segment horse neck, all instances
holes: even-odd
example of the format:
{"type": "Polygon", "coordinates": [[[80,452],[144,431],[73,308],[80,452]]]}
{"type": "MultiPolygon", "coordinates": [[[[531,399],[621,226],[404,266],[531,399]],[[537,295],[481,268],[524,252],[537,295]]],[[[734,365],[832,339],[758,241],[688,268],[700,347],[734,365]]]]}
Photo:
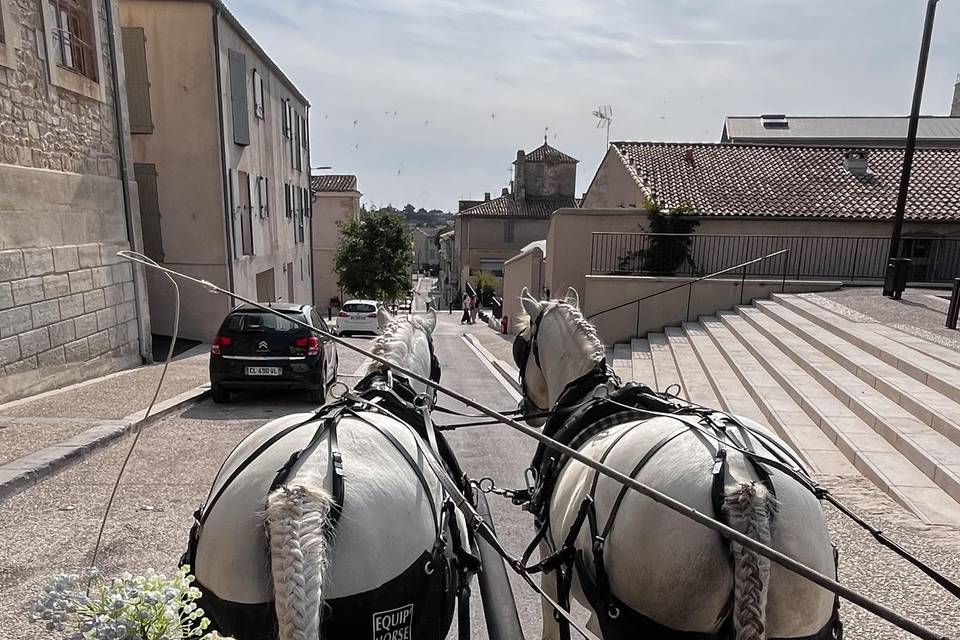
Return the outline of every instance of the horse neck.
{"type": "MultiPolygon", "coordinates": [[[[564,323],[561,330],[555,330],[556,338],[550,342],[559,346],[552,349],[546,361],[541,357],[544,367],[543,371],[547,386],[550,406],[554,405],[567,386],[573,381],[585,374],[595,367],[593,348],[589,339],[573,326],[564,323]]],[[[559,322],[553,325],[558,326],[559,322]]]]}

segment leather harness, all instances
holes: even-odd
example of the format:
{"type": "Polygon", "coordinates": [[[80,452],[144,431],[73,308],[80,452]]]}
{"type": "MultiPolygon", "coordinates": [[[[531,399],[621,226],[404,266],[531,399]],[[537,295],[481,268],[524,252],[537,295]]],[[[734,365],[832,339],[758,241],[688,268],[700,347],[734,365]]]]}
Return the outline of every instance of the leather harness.
{"type": "MultiPolygon", "coordinates": [[[[802,465],[789,452],[764,434],[748,428],[729,415],[692,404],[632,381],[621,386],[615,375],[611,375],[605,361],[568,384],[558,399],[543,430],[543,434],[578,450],[600,432],[628,422],[637,422],[616,436],[599,458],[602,464],[618,444],[645,420],[660,416],[673,417],[683,423],[656,442],[635,465],[629,475],[635,478],[651,458],[680,436],[691,431],[702,434],[701,440],[713,456],[711,500],[715,519],[725,521],[723,506],[728,447],[743,452],[760,480],[775,498],[776,492],[770,473],[764,463],[770,459],[757,453],[747,438],[741,441],[727,427],[738,427],[766,446],[778,468],[806,477],[802,465]]],[[[621,487],[607,520],[602,526],[597,519],[595,496],[600,472],[594,471],[589,490],[583,498],[571,527],[560,546],[554,548],[550,536],[550,502],[556,482],[568,459],[540,444],[531,464],[536,484],[523,496],[527,501],[523,508],[534,514],[538,531],[524,553],[522,562],[530,572],[557,572],[558,603],[569,610],[569,596],[575,568],[583,591],[595,612],[604,638],[615,640],[639,637],[654,637],[669,640],[732,640],[735,634],[732,621],[732,593],[715,633],[688,632],[670,628],[627,606],[610,591],[603,550],[628,488],[621,487]],[[589,528],[593,562],[575,544],[584,525],[589,528]],[[534,565],[528,564],[531,555],[543,539],[553,548],[552,553],[534,565]]],[[[513,346],[514,359],[519,368],[524,397],[530,406],[525,379],[526,366],[531,355],[541,367],[536,335],[548,306],[544,307],[530,326],[530,338],[518,333],[513,346]]],[[[843,634],[839,617],[839,597],[835,597],[832,617],[821,630],[811,636],[791,640],[840,640],[843,634]]],[[[554,616],[560,627],[560,640],[570,640],[569,626],[560,616],[554,616]]],[[[813,484],[800,477],[801,484],[810,488],[813,484]]],[[[835,566],[838,557],[834,546],[835,566]]]]}

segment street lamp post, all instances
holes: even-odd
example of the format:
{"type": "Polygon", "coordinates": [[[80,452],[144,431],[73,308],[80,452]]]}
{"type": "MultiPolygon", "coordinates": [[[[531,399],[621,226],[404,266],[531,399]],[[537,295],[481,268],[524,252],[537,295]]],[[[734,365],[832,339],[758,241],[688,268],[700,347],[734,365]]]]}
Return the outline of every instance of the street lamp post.
{"type": "Polygon", "coordinates": [[[915,149],[920,110],[930,44],[937,4],[938,0],[928,0],[925,18],[911,111],[909,120],[901,178],[896,205],[893,228],[889,250],[889,257],[891,262],[888,266],[888,275],[884,288],[884,295],[894,296],[897,288],[896,281],[901,278],[891,277],[890,269],[897,273],[906,266],[897,266],[901,260],[900,240],[915,149]]]}

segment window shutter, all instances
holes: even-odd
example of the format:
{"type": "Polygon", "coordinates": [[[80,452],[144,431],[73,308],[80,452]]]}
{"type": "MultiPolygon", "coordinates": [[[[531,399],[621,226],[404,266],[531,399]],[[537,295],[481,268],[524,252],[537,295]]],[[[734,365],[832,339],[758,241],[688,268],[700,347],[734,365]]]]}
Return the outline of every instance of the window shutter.
{"type": "Polygon", "coordinates": [[[250,144],[249,129],[249,116],[247,104],[246,66],[244,54],[231,49],[228,52],[231,93],[231,100],[234,140],[236,144],[245,146],[250,144]]]}
{"type": "Polygon", "coordinates": [[[254,113],[257,119],[264,119],[263,86],[262,78],[257,70],[253,69],[251,74],[252,82],[252,90],[254,101],[254,113]]]}
{"type": "Polygon", "coordinates": [[[134,163],[134,174],[137,184],[140,209],[143,241],[145,255],[160,263],[164,261],[158,191],[156,166],[151,164],[134,163]]]}
{"type": "Polygon", "coordinates": [[[145,48],[145,36],[143,28],[137,27],[122,27],[122,41],[125,73],[125,77],[131,134],[152,134],[153,128],[150,95],[145,48]]]}

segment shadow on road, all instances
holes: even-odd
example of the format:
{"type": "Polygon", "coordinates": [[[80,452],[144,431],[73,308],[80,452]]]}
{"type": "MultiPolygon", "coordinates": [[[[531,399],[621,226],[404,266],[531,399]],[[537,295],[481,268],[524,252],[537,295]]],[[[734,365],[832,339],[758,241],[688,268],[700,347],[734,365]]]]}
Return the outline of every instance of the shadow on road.
{"type": "Polygon", "coordinates": [[[216,404],[209,398],[195,405],[182,414],[183,418],[203,420],[268,420],[294,413],[312,412],[319,407],[316,403],[310,402],[306,392],[258,391],[245,391],[234,394],[230,402],[226,404],[216,404]]]}

